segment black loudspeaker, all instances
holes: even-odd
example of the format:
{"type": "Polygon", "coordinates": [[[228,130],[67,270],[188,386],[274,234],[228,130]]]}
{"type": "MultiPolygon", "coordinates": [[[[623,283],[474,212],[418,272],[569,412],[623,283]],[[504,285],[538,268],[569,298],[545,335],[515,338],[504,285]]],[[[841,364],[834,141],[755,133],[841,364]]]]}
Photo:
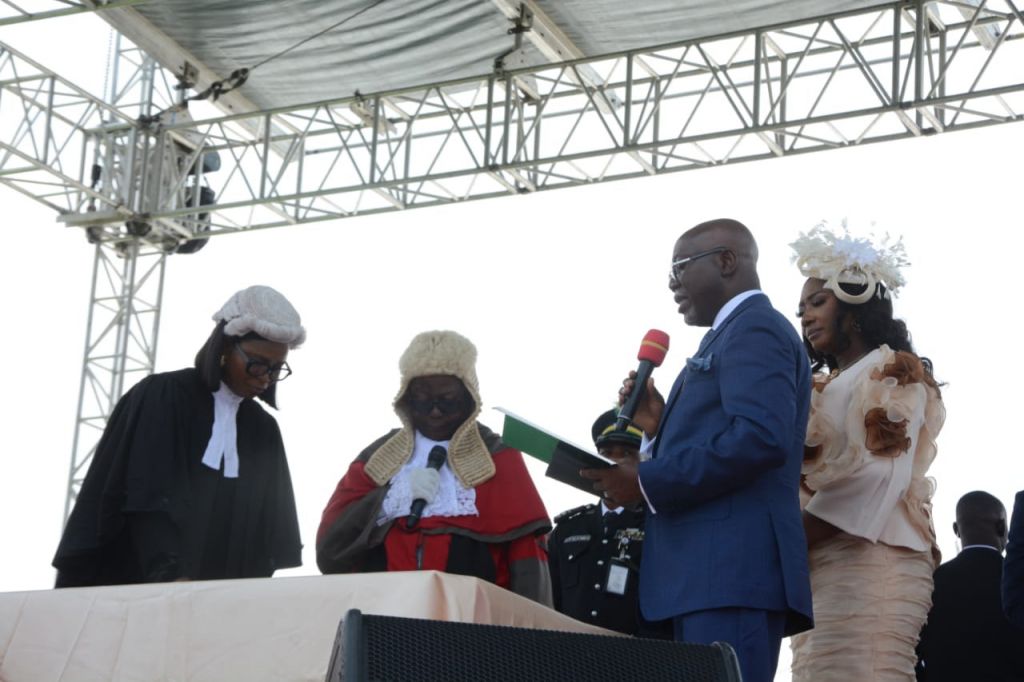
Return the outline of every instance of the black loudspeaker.
{"type": "MultiPolygon", "coordinates": [[[[181,217],[196,235],[209,232],[211,225],[209,212],[200,212],[196,214],[190,214],[181,217]]],[[[177,246],[175,252],[181,254],[192,254],[202,249],[210,238],[198,238],[186,241],[177,246]]],[[[215,203],[216,195],[212,188],[204,185],[199,187],[199,197],[198,206],[202,207],[215,203]]],[[[193,198],[195,190],[194,186],[186,187],[184,199],[186,206],[192,206],[194,202],[193,198]]]]}
{"type": "Polygon", "coordinates": [[[734,650],[727,644],[698,645],[646,639],[371,615],[350,609],[339,626],[326,682],[381,682],[388,681],[455,682],[594,680],[602,682],[631,681],[741,682],[739,667],[734,650]]]}

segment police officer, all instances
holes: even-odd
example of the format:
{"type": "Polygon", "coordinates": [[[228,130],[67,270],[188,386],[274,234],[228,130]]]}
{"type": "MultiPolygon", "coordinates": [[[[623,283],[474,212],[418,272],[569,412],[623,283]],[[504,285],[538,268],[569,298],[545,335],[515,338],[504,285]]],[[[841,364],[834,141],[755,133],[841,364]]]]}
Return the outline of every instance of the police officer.
{"type": "MultiPolygon", "coordinates": [[[[549,564],[553,585],[555,609],[578,620],[632,635],[672,639],[671,621],[652,623],[642,620],[637,603],[639,567],[644,533],[644,512],[642,508],[608,508],[602,499],[598,504],[589,504],[566,511],[554,518],[556,526],[549,539],[549,564]]],[[[618,412],[613,409],[599,416],[591,429],[594,442],[601,454],[617,461],[626,458],[637,458],[642,432],[632,427],[623,433],[613,430],[618,412]]]]}

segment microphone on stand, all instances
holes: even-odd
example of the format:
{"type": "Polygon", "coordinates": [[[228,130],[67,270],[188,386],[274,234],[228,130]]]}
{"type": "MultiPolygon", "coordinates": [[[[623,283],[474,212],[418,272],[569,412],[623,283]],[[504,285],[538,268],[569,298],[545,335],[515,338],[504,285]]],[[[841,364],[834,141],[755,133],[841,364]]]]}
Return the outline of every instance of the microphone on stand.
{"type": "MultiPolygon", "coordinates": [[[[447,450],[441,445],[435,445],[429,453],[426,467],[438,471],[445,463],[447,456],[447,450]]],[[[418,523],[420,519],[428,500],[421,498],[416,498],[412,503],[406,523],[407,529],[413,529],[418,523]]]]}
{"type": "Polygon", "coordinates": [[[629,397],[620,409],[615,426],[615,431],[626,431],[646,390],[647,381],[654,368],[661,365],[669,348],[669,337],[665,332],[651,328],[643,338],[637,357],[640,361],[636,374],[635,384],[629,397]]]}

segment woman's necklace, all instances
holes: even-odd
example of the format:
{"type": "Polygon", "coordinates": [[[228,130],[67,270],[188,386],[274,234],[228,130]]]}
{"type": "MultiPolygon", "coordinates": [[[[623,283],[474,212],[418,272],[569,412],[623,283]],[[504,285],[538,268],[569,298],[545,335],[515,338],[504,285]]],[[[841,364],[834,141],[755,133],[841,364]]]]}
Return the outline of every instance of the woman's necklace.
{"type": "Polygon", "coordinates": [[[856,364],[876,349],[872,348],[863,353],[854,360],[847,364],[845,367],[833,369],[830,373],[829,378],[833,379],[839,376],[842,372],[856,364]]]}

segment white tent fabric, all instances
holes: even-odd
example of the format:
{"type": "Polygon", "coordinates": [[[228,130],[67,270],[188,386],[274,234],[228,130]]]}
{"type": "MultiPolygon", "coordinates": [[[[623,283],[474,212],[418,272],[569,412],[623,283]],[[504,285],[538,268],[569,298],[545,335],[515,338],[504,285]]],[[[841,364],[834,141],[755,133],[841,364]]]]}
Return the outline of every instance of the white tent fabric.
{"type": "MultiPolygon", "coordinates": [[[[252,103],[263,109],[335,99],[467,77],[479,77],[492,72],[495,58],[514,47],[511,24],[494,0],[385,0],[375,5],[373,0],[223,0],[213,3],[197,3],[192,0],[163,0],[103,13],[104,18],[173,72],[180,72],[183,52],[224,79],[235,69],[250,68],[361,11],[348,22],[255,69],[240,92],[252,103]]],[[[711,36],[878,5],[878,0],[799,0],[777,1],[737,0],[725,3],[714,0],[539,0],[535,3],[587,57],[711,36]]],[[[541,65],[549,61],[525,39],[520,67],[541,65]]]]}

